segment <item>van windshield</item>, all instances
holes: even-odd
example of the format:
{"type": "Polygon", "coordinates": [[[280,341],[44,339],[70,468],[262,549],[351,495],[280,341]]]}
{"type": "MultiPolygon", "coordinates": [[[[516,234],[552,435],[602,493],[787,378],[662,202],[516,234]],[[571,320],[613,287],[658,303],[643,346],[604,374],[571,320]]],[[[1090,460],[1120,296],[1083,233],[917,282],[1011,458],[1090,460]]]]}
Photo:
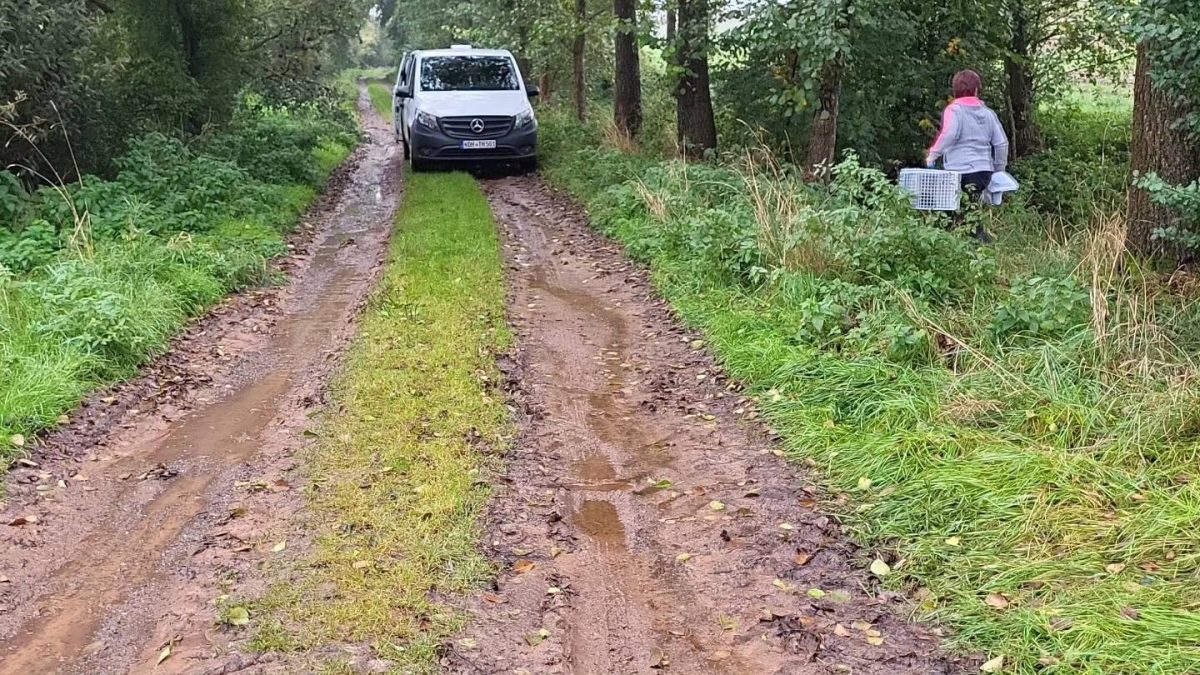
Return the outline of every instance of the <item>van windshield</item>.
{"type": "Polygon", "coordinates": [[[464,91],[519,90],[518,80],[510,59],[502,56],[435,56],[424,58],[421,62],[421,88],[425,91],[464,91]]]}

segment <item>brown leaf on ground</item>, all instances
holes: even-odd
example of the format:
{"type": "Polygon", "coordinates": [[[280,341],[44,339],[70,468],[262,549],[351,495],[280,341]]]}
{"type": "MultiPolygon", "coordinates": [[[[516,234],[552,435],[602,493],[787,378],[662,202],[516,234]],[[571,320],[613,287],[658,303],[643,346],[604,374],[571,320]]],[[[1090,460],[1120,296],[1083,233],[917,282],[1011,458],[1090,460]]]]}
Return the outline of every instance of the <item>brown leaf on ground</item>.
{"type": "Polygon", "coordinates": [[[1005,596],[997,593],[991,593],[986,596],[984,601],[987,605],[996,609],[1004,609],[1009,606],[1010,602],[1005,596]]]}

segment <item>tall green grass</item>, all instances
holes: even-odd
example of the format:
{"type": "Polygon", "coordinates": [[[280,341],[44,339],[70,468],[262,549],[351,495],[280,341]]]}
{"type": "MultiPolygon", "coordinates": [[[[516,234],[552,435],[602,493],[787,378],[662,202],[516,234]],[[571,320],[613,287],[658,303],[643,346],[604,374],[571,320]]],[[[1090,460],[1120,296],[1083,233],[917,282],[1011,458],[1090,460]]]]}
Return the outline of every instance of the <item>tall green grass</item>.
{"type": "Polygon", "coordinates": [[[133,375],[150,358],[164,351],[172,338],[190,321],[232,291],[273,281],[274,273],[268,259],[286,253],[284,237],[332,171],[349,153],[353,134],[320,116],[254,107],[218,136],[200,139],[198,151],[158,135],[135,140],[116,180],[105,181],[90,177],[61,191],[46,189],[28,195],[18,189],[0,195],[0,207],[15,217],[0,227],[0,433],[0,464],[28,447],[34,434],[53,426],[89,392],[133,375]]]}
{"type": "Polygon", "coordinates": [[[1155,278],[1120,266],[1112,218],[1098,222],[1091,232],[1048,243],[1040,218],[1017,203],[991,224],[1001,242],[993,249],[960,250],[936,232],[900,235],[935,226],[894,209],[885,194],[856,181],[829,192],[797,185],[788,169],[755,159],[740,167],[685,166],[605,148],[596,133],[543,114],[548,177],[585,200],[595,224],[652,267],[655,284],[688,324],[703,331],[730,374],[748,383],[760,409],[783,436],[789,457],[813,468],[827,485],[829,504],[854,538],[895,558],[893,586],[912,592],[921,615],[952,627],[951,646],[1005,657],[1005,673],[1179,673],[1200,671],[1200,551],[1194,529],[1200,522],[1200,490],[1195,479],[1200,449],[1200,377],[1186,347],[1195,341],[1196,303],[1155,278]],[[939,279],[954,284],[966,260],[993,270],[947,296],[939,279]]]}

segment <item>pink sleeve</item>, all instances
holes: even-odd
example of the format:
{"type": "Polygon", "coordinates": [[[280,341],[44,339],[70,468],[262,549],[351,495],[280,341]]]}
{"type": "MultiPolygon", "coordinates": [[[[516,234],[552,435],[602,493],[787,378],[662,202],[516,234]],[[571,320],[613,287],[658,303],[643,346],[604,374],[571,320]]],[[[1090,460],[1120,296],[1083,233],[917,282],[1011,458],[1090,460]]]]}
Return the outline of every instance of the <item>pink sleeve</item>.
{"type": "Polygon", "coordinates": [[[940,157],[945,148],[945,144],[951,128],[954,122],[953,105],[946,107],[943,113],[942,125],[938,135],[933,145],[929,150],[929,155],[935,158],[940,157]]]}

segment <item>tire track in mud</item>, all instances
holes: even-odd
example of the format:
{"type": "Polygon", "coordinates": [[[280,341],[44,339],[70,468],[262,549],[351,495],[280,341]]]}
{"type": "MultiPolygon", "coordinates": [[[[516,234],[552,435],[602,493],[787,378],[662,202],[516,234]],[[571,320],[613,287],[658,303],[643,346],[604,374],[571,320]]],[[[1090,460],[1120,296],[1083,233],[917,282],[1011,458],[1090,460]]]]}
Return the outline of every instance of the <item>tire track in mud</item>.
{"type": "Polygon", "coordinates": [[[830,518],[814,510],[815,489],[781,459],[759,425],[739,423],[738,409],[746,406],[693,335],[681,331],[665,305],[652,294],[644,272],[626,261],[618,247],[591,232],[579,207],[553,193],[536,177],[486,181],[485,188],[505,238],[511,295],[510,317],[518,337],[518,353],[507,369],[522,416],[521,433],[488,514],[488,550],[507,568],[491,591],[468,603],[475,620],[457,640],[447,644],[442,667],[455,673],[650,673],[665,670],[688,673],[953,673],[965,670],[965,664],[939,655],[936,635],[901,618],[905,600],[882,591],[862,566],[862,559],[830,518]],[[824,590],[823,599],[808,597],[810,587],[824,590]]]}
{"type": "Polygon", "coordinates": [[[300,508],[285,479],[309,413],[319,401],[336,358],[351,335],[358,310],[371,287],[384,254],[396,207],[400,162],[386,125],[373,111],[363,87],[358,104],[370,141],[358,150],[338,182],[308,216],[314,236],[303,252],[287,262],[294,267],[294,280],[288,288],[244,295],[199,323],[146,376],[117,389],[107,401],[92,400],[70,425],[47,437],[38,468],[10,475],[3,523],[34,514],[36,521],[0,533],[0,570],[9,581],[0,592],[0,673],[196,672],[241,667],[247,660],[227,653],[226,637],[213,630],[213,602],[228,579],[249,577],[262,556],[261,539],[300,508]],[[163,643],[173,644],[172,657],[160,666],[155,663],[163,643]],[[265,491],[266,496],[245,496],[247,486],[265,491]]]}

